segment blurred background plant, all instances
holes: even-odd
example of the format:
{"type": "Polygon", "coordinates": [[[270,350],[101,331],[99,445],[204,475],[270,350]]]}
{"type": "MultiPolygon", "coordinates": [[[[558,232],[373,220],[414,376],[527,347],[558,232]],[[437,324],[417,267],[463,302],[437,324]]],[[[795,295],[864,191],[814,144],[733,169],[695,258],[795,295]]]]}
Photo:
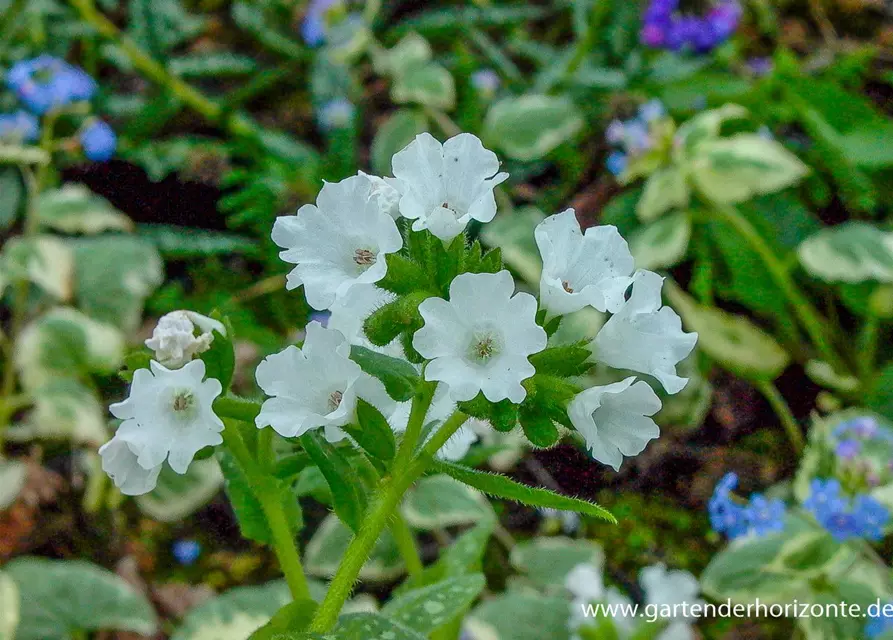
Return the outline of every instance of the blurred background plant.
{"type": "MultiPolygon", "coordinates": [[[[665,433],[617,474],[593,462],[573,437],[534,451],[518,433],[484,429],[463,462],[508,473],[519,481],[613,504],[617,526],[480,498],[441,475],[425,479],[402,507],[432,567],[482,565],[489,591],[467,617],[465,632],[479,638],[568,638],[574,589],[566,577],[580,564],[613,587],[584,591],[592,601],[617,591],[647,602],[641,569],[662,564],[700,576],[703,598],[892,600],[886,511],[892,508],[889,423],[893,418],[893,230],[889,224],[893,202],[893,30],[889,4],[867,0],[745,1],[380,2],[251,0],[0,0],[0,231],[2,483],[0,637],[75,639],[106,628],[180,638],[246,638],[289,600],[270,554],[249,539],[251,504],[232,510],[220,496],[225,476],[229,500],[240,505],[238,478],[211,457],[180,475],[163,473],[155,492],[126,501],[100,473],[96,448],[109,437],[107,401],[122,397],[126,382],[117,375],[161,315],[179,308],[226,315],[235,331],[237,364],[249,365],[298,338],[313,314],[299,292],[285,293],[285,266],[269,236],[274,218],[313,200],[324,178],[333,182],[362,170],[390,176],[390,157],[419,133],[475,132],[504,159],[511,178],[497,190],[500,213],[478,239],[500,249],[522,287],[537,288],[541,269],[532,230],[545,217],[573,205],[583,226],[613,223],[628,240],[638,265],[667,275],[666,300],[701,337],[696,351],[682,366],[691,382],[656,416],[665,433]],[[838,482],[836,520],[806,505],[838,482]],[[721,478],[737,472],[746,504],[721,478]],[[51,598],[60,611],[52,621],[38,609],[51,598]],[[871,535],[833,535],[848,517],[848,530],[871,535]],[[725,546],[730,513],[736,542],[725,546]]],[[[304,519],[299,535],[309,573],[325,579],[345,548],[350,533],[328,510],[331,488],[315,467],[282,470],[304,519]]],[[[350,606],[370,608],[393,589],[408,567],[394,540],[384,535],[362,574],[364,589],[350,606]]],[[[699,620],[703,637],[791,638],[794,620],[699,620]]],[[[809,638],[881,637],[886,620],[831,627],[811,619],[797,631],[809,638]]],[[[602,321],[594,311],[561,326],[571,339],[591,337],[602,321]]],[[[258,391],[236,366],[235,390],[250,396],[258,391]]],[[[597,637],[628,637],[623,627],[605,620],[597,637]]],[[[599,368],[593,376],[604,383],[622,378],[599,368]]],[[[636,637],[658,637],[664,628],[645,628],[636,637]]]]}

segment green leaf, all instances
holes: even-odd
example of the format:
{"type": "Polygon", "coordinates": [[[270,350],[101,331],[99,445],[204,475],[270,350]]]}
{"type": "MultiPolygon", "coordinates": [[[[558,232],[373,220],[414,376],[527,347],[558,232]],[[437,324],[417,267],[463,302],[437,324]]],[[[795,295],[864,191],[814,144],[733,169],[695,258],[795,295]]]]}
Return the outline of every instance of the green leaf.
{"type": "Polygon", "coordinates": [[[233,588],[189,610],[182,622],[172,636],[170,640],[210,640],[214,638],[228,639],[247,638],[254,632],[264,625],[284,606],[292,600],[286,584],[281,580],[258,586],[249,586],[233,588]]]}
{"type": "MultiPolygon", "coordinates": [[[[272,543],[272,536],[262,506],[255,496],[247,478],[232,456],[227,450],[220,448],[216,453],[224,478],[224,488],[237,519],[243,537],[266,544],[272,543]]],[[[301,510],[297,499],[284,482],[272,480],[275,484],[290,527],[296,533],[303,525],[301,510]]]]}
{"type": "Polygon", "coordinates": [[[0,269],[9,281],[21,280],[31,282],[54,299],[65,302],[70,301],[73,293],[74,255],[69,244],[58,238],[48,235],[40,235],[28,237],[15,237],[4,243],[0,255],[0,269]]]}
{"type": "Polygon", "coordinates": [[[852,284],[866,281],[893,282],[893,233],[882,230],[868,223],[852,221],[836,226],[822,229],[805,240],[798,249],[800,261],[806,271],[812,275],[828,282],[843,282],[852,284]]]}
{"type": "Polygon", "coordinates": [[[128,31],[133,38],[144,50],[148,51],[157,59],[165,59],[169,51],[199,33],[204,25],[205,19],[188,14],[179,0],[134,0],[128,3],[129,17],[128,31]]]}
{"type": "Polygon", "coordinates": [[[306,599],[291,601],[279,609],[267,623],[252,634],[247,640],[274,640],[278,634],[298,631],[302,631],[309,626],[318,606],[314,600],[306,599]]]}
{"type": "Polygon", "coordinates": [[[794,572],[803,577],[814,577],[824,574],[831,564],[836,560],[843,549],[841,544],[833,539],[827,531],[808,532],[787,541],[771,564],[766,569],[782,574],[788,571],[794,572]]]}
{"type": "Polygon", "coordinates": [[[534,366],[539,374],[548,374],[563,377],[571,377],[583,375],[589,371],[592,366],[588,361],[592,358],[592,353],[584,342],[568,345],[552,346],[530,356],[529,360],[534,366]]]}
{"type": "Polygon", "coordinates": [[[105,199],[93,193],[85,186],[78,184],[67,184],[59,188],[46,191],[40,194],[36,206],[36,214],[39,224],[44,227],[69,234],[75,233],[94,234],[104,231],[133,231],[133,223],[129,218],[114,207],[105,199]]]}
{"type": "Polygon", "coordinates": [[[494,517],[492,509],[480,493],[446,475],[435,475],[423,478],[407,493],[401,508],[401,512],[412,527],[424,530],[442,529],[447,527],[472,523],[494,517]]]}
{"type": "Polygon", "coordinates": [[[652,174],[645,183],[644,189],[636,207],[637,217],[644,222],[649,222],[655,220],[668,211],[688,207],[690,192],[686,175],[680,168],[673,166],[660,169],[652,174]]]}
{"type": "Polygon", "coordinates": [[[35,439],[65,439],[77,444],[85,444],[96,447],[107,441],[107,407],[101,404],[91,388],[73,378],[60,377],[49,381],[34,389],[35,406],[27,415],[23,423],[16,425],[8,430],[8,439],[15,441],[29,441],[35,439]]]}
{"type": "Polygon", "coordinates": [[[531,94],[523,96],[501,99],[491,107],[486,116],[482,135],[491,144],[501,149],[512,158],[523,161],[530,161],[542,158],[558,146],[572,139],[583,127],[583,120],[578,110],[571,100],[564,96],[555,96],[531,94]]]}
{"type": "Polygon", "coordinates": [[[156,616],[149,602],[123,579],[108,571],[91,563],[79,560],[52,560],[35,557],[22,557],[12,561],[4,567],[6,574],[14,580],[20,593],[20,622],[15,635],[16,640],[46,640],[50,638],[70,638],[74,632],[94,632],[102,630],[128,631],[144,635],[154,635],[157,630],[156,616]]]}
{"type": "Polygon", "coordinates": [[[18,589],[13,579],[6,573],[0,572],[0,640],[13,640],[15,637],[15,632],[19,624],[20,616],[20,597],[18,589]]]}
{"type": "Polygon", "coordinates": [[[532,539],[518,544],[511,551],[510,560],[512,565],[539,589],[557,590],[563,588],[566,577],[574,567],[580,564],[590,564],[600,570],[604,565],[605,557],[601,546],[596,542],[583,539],[574,539],[563,537],[547,537],[532,539]]]}
{"type": "Polygon", "coordinates": [[[435,630],[449,622],[464,612],[477,597],[485,585],[485,578],[481,573],[446,579],[441,582],[418,589],[402,593],[394,598],[383,607],[381,613],[396,622],[427,636],[435,630]]]}
{"type": "MultiPolygon", "coordinates": [[[[309,574],[321,577],[331,577],[336,571],[353,536],[353,532],[340,521],[334,514],[330,514],[322,522],[307,545],[305,552],[304,564],[309,574]]],[[[385,582],[395,579],[404,573],[405,565],[396,543],[389,528],[385,527],[359,574],[359,580],[373,582],[385,582]]]]}
{"type": "Polygon", "coordinates": [[[415,103],[441,110],[450,111],[455,107],[456,96],[454,80],[449,71],[441,65],[436,63],[427,63],[421,66],[414,67],[398,75],[392,89],[393,100],[397,103],[415,103]]]}
{"type": "Polygon", "coordinates": [[[883,415],[888,419],[893,420],[893,363],[888,363],[882,371],[875,377],[869,390],[866,405],[871,409],[883,415]]]}
{"type": "Polygon", "coordinates": [[[149,493],[137,497],[136,501],[142,511],[155,520],[162,522],[178,522],[189,516],[206,504],[217,494],[223,483],[223,476],[218,463],[215,459],[195,460],[190,466],[186,474],[177,474],[167,466],[162,469],[156,487],[149,493]]]}
{"type": "Polygon", "coordinates": [[[212,318],[222,322],[226,331],[225,335],[216,329],[212,329],[212,341],[209,349],[199,355],[206,367],[206,377],[216,379],[221,383],[223,395],[229,392],[235,370],[234,330],[229,319],[214,311],[212,318]]]}
{"type": "Polygon", "coordinates": [[[139,224],[137,228],[137,235],[151,242],[165,259],[183,260],[218,255],[224,256],[236,253],[254,254],[257,250],[257,242],[246,237],[234,234],[174,225],[154,224],[139,224]]]}
{"type": "Polygon", "coordinates": [[[533,446],[541,448],[551,447],[559,440],[560,434],[553,420],[547,415],[534,408],[528,408],[522,404],[519,414],[519,421],[525,435],[533,446]]]}
{"type": "Polygon", "coordinates": [[[773,338],[745,317],[728,313],[716,308],[706,307],[698,304],[681,290],[676,284],[668,280],[665,287],[666,296],[679,313],[688,329],[697,332],[699,336],[698,347],[723,367],[744,378],[759,380],[775,380],[789,364],[789,355],[773,338]]]}
{"type": "Polygon", "coordinates": [[[0,165],[8,164],[19,165],[45,165],[49,163],[51,159],[50,154],[44,150],[37,147],[13,145],[0,143],[0,165]]]}
{"type": "Polygon", "coordinates": [[[330,635],[335,640],[369,640],[373,638],[378,638],[390,640],[424,640],[424,636],[404,626],[375,613],[356,613],[341,616],[335,628],[330,635]]]}
{"type": "Polygon", "coordinates": [[[691,176],[698,190],[710,200],[721,203],[736,203],[745,201],[756,195],[776,192],[795,184],[808,173],[808,168],[795,156],[777,141],[763,138],[755,134],[740,133],[730,137],[705,141],[698,145],[691,161],[691,176]]]}
{"type": "Polygon", "coordinates": [[[409,109],[400,109],[394,113],[378,128],[371,145],[371,165],[374,172],[378,175],[391,175],[391,158],[413,140],[415,136],[427,130],[427,119],[424,114],[418,111],[409,109]]]}
{"type": "Polygon", "coordinates": [[[337,516],[355,532],[360,529],[367,506],[367,498],[365,489],[358,478],[355,470],[339,451],[317,433],[311,431],[301,436],[300,440],[305,450],[322,473],[329,485],[333,499],[333,507],[337,516]]]}
{"type": "Polygon", "coordinates": [[[359,428],[348,426],[342,428],[355,439],[360,446],[376,459],[384,461],[391,461],[396,453],[396,444],[393,431],[385,418],[377,408],[358,397],[357,402],[357,417],[359,428]]]}
{"type": "Polygon", "coordinates": [[[406,361],[379,353],[367,348],[359,346],[351,346],[350,358],[365,372],[381,381],[390,397],[398,401],[408,401],[415,395],[420,379],[418,371],[406,361]]]}
{"type": "Polygon", "coordinates": [[[568,622],[570,607],[566,597],[548,597],[532,592],[509,591],[486,601],[474,609],[465,623],[473,636],[490,640],[570,640],[568,622]]]}
{"type": "Polygon", "coordinates": [[[72,241],[75,251],[75,289],[80,308],[93,318],[119,327],[127,331],[134,331],[140,322],[144,300],[163,282],[162,264],[156,248],[145,240],[131,236],[117,235],[104,235],[72,241]],[[108,265],[116,265],[113,270],[108,265]]]}
{"type": "Polygon", "coordinates": [[[0,231],[5,231],[13,225],[25,200],[25,190],[18,167],[0,167],[0,231]]]}
{"type": "Polygon", "coordinates": [[[538,284],[542,268],[542,261],[534,239],[534,229],[545,217],[542,211],[532,206],[525,206],[517,209],[510,215],[497,216],[494,220],[483,227],[480,235],[482,242],[488,246],[499,248],[505,264],[529,284],[538,284]]]}
{"type": "Polygon", "coordinates": [[[376,64],[380,67],[378,71],[389,74],[397,78],[429,62],[432,58],[432,48],[426,39],[416,33],[410,33],[402,37],[400,41],[383,56],[376,60],[376,64]]]}
{"type": "Polygon", "coordinates": [[[719,108],[701,112],[691,118],[681,125],[677,132],[677,138],[683,142],[676,153],[676,158],[681,161],[692,154],[700,143],[716,138],[719,134],[723,124],[727,121],[741,119],[747,117],[748,113],[744,107],[732,104],[727,104],[719,108]]]}
{"type": "Polygon", "coordinates": [[[252,74],[257,70],[257,62],[251,57],[224,51],[213,52],[193,53],[180,56],[171,59],[168,64],[170,71],[179,76],[186,77],[223,77],[242,76],[252,74]]]}
{"type": "Polygon", "coordinates": [[[433,463],[433,470],[445,473],[460,481],[493,497],[512,500],[534,507],[543,507],[573,511],[615,523],[615,518],[607,511],[595,503],[567,496],[560,495],[548,490],[524,485],[500,475],[476,470],[456,464],[438,460],[433,463]]]}
{"type": "Polygon", "coordinates": [[[686,211],[679,211],[643,226],[636,230],[629,238],[629,246],[637,268],[650,270],[668,268],[676,265],[684,259],[690,242],[692,230],[691,215],[686,211]]]}

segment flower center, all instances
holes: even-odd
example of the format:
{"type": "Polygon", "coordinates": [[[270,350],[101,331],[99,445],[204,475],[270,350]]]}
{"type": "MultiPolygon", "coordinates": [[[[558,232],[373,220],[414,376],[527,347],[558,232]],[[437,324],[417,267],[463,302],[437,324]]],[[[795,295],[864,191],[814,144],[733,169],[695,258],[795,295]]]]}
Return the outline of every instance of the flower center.
{"type": "Polygon", "coordinates": [[[330,394],[328,400],[328,404],[329,412],[334,411],[339,408],[343,398],[343,392],[336,390],[330,394]]]}
{"type": "Polygon", "coordinates": [[[567,281],[562,281],[562,286],[566,292],[570,293],[574,293],[574,289],[571,287],[569,282],[567,281]]]}
{"type": "Polygon", "coordinates": [[[469,355],[472,360],[482,364],[486,363],[492,358],[498,355],[502,349],[502,343],[498,336],[494,331],[488,330],[476,331],[469,346],[469,355]]]}
{"type": "Polygon", "coordinates": [[[360,248],[355,250],[353,259],[356,264],[365,267],[371,266],[376,263],[376,258],[374,253],[368,249],[364,249],[360,248]]]}
{"type": "Polygon", "coordinates": [[[196,406],[196,398],[191,390],[179,390],[174,392],[170,405],[173,412],[176,417],[184,419],[189,418],[192,414],[196,406]]]}

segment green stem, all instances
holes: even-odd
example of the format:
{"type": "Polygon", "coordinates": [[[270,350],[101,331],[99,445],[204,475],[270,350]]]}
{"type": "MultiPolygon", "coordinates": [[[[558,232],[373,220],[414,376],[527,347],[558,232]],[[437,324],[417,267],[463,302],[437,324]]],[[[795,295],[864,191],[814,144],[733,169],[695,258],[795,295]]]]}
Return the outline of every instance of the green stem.
{"type": "Polygon", "coordinates": [[[880,321],[876,316],[870,315],[865,321],[858,339],[857,364],[859,372],[859,376],[862,381],[863,386],[867,388],[873,375],[880,331],[880,321]]]}
{"type": "Polygon", "coordinates": [[[805,445],[804,437],[801,428],[784,398],[777,388],[772,382],[761,381],[756,383],[757,387],[767,400],[779,419],[787,434],[789,440],[793,448],[797,454],[801,453],[805,445]]]}
{"type": "Polygon", "coordinates": [[[312,599],[310,593],[297,548],[278,493],[272,477],[264,473],[250,453],[238,430],[238,423],[227,419],[225,428],[222,434],[224,442],[248,478],[252,490],[260,503],[272,535],[273,547],[294,600],[312,599]]]}
{"type": "Polygon", "coordinates": [[[412,457],[423,427],[425,418],[432,402],[437,383],[423,382],[420,391],[413,399],[406,429],[392,467],[396,476],[396,470],[404,468],[412,457]]]}
{"type": "Polygon", "coordinates": [[[398,548],[403,558],[408,572],[410,576],[418,576],[423,570],[423,563],[417,546],[415,537],[404,517],[400,514],[398,509],[391,523],[391,530],[396,542],[398,548]]]}
{"type": "Polygon", "coordinates": [[[468,419],[467,415],[457,409],[443,424],[438,430],[426,443],[422,451],[422,457],[428,457],[433,458],[442,447],[468,419]]]}
{"type": "Polygon", "coordinates": [[[833,346],[833,340],[827,334],[827,323],[813,306],[795,283],[788,270],[782,262],[769,247],[766,242],[749,221],[732,206],[713,203],[715,209],[744,239],[762,260],[775,284],[781,289],[807,333],[824,360],[840,373],[848,373],[848,368],[833,346]]]}

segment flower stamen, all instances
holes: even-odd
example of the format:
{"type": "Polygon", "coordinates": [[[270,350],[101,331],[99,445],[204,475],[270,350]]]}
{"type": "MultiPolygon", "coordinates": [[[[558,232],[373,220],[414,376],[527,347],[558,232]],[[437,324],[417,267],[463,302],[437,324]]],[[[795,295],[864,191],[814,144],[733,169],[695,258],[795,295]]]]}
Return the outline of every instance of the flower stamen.
{"type": "Polygon", "coordinates": [[[563,281],[562,284],[563,289],[568,293],[574,293],[574,290],[570,285],[568,281],[563,281]]]}
{"type": "Polygon", "coordinates": [[[356,249],[353,260],[357,265],[364,266],[370,266],[376,263],[376,257],[374,253],[367,249],[356,249]]]}
{"type": "Polygon", "coordinates": [[[343,398],[343,392],[337,390],[330,394],[328,401],[328,406],[330,412],[334,411],[339,408],[343,398]]]}

